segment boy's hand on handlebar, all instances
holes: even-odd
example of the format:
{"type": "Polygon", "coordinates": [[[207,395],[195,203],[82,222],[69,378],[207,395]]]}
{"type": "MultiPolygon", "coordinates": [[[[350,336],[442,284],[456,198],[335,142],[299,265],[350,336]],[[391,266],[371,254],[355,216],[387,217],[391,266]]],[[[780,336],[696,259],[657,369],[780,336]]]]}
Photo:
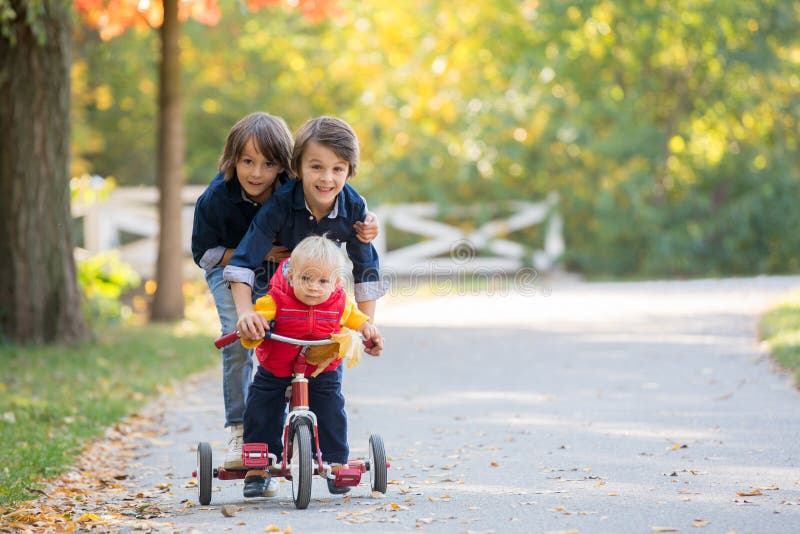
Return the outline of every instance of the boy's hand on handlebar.
{"type": "Polygon", "coordinates": [[[240,337],[253,340],[259,340],[264,338],[266,332],[270,329],[268,321],[257,312],[255,311],[249,311],[242,314],[239,318],[237,323],[237,327],[240,337]]]}
{"type": "Polygon", "coordinates": [[[369,322],[365,322],[359,330],[366,343],[365,352],[373,356],[379,356],[381,353],[384,345],[383,338],[377,328],[369,322]]]}

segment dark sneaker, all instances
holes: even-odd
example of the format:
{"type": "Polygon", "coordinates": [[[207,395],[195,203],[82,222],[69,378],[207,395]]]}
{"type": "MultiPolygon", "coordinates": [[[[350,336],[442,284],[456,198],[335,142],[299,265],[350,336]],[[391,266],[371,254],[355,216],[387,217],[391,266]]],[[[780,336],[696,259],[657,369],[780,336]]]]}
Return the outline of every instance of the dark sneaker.
{"type": "Polygon", "coordinates": [[[260,470],[248,471],[244,481],[243,496],[246,498],[254,498],[263,496],[267,490],[270,477],[267,476],[266,471],[260,470]]]}
{"type": "Polygon", "coordinates": [[[345,494],[349,492],[351,488],[348,486],[336,486],[333,479],[328,478],[327,481],[328,489],[331,494],[345,494]]]}

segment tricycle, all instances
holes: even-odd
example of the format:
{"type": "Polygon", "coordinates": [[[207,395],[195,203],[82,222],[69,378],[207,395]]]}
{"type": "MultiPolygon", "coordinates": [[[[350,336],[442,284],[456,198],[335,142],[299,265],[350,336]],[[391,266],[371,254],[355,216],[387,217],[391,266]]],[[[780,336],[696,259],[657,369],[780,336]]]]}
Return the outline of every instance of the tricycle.
{"type": "MultiPolygon", "coordinates": [[[[192,473],[198,483],[200,505],[208,505],[211,501],[212,479],[227,480],[244,479],[249,469],[265,469],[271,475],[291,480],[293,501],[297,509],[306,509],[310,503],[312,474],[331,480],[335,486],[359,486],[363,474],[368,472],[371,490],[385,494],[387,486],[387,470],[389,466],[381,436],[373,433],[369,438],[369,455],[367,459],[350,461],[345,465],[332,466],[322,460],[322,452],[319,446],[317,418],[309,406],[308,380],[305,376],[306,366],[306,354],[311,347],[337,343],[333,339],[311,340],[301,340],[267,332],[265,337],[302,347],[293,363],[293,378],[287,390],[288,412],[284,425],[283,438],[283,451],[280,459],[268,451],[267,443],[244,443],[242,449],[243,469],[230,469],[223,467],[213,467],[211,445],[207,442],[199,442],[197,449],[198,469],[192,473]]],[[[215,341],[215,347],[221,348],[238,340],[238,331],[224,335],[215,341]]]]}

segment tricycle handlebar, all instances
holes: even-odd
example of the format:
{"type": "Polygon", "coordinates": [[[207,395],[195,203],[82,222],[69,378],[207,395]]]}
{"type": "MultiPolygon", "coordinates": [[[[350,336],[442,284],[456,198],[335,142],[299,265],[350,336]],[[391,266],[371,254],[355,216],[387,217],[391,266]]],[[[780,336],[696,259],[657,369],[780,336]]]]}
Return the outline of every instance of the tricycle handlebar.
{"type": "MultiPolygon", "coordinates": [[[[275,334],[271,331],[266,331],[264,339],[271,339],[299,346],[318,346],[334,344],[333,340],[328,338],[319,340],[303,340],[275,334]]],[[[231,344],[239,338],[239,330],[223,335],[214,342],[215,347],[219,349],[231,344]]]]}

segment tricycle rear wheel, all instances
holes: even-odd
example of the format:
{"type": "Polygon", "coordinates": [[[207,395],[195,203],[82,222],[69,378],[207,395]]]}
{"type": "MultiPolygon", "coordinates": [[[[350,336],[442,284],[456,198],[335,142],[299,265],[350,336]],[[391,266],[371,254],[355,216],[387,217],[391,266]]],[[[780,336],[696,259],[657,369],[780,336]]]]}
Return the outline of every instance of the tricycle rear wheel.
{"type": "Polygon", "coordinates": [[[211,500],[212,468],[212,450],[210,444],[206,442],[200,442],[197,449],[198,457],[198,474],[199,504],[206,505],[210,504],[211,500]]]}

